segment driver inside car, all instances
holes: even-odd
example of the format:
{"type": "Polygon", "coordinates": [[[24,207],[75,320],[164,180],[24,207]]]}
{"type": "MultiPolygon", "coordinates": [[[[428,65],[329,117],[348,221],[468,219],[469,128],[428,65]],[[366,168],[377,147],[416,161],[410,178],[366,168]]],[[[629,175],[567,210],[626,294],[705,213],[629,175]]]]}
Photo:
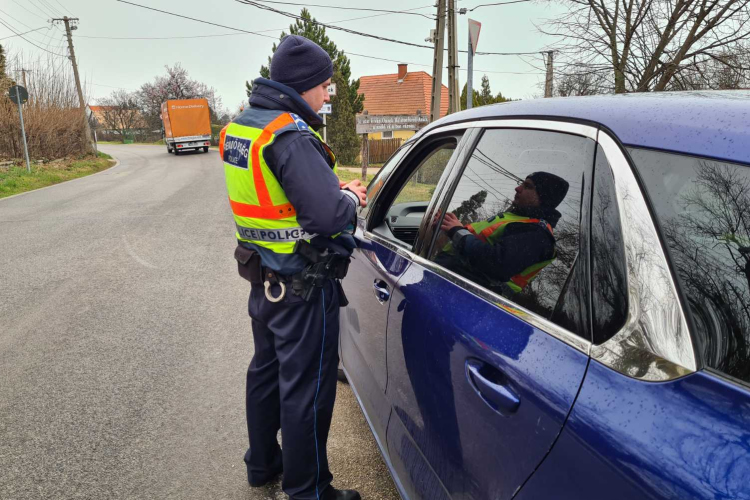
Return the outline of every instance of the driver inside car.
{"type": "Polygon", "coordinates": [[[450,240],[435,258],[436,263],[505,296],[521,292],[544,268],[555,260],[556,255],[554,229],[562,214],[555,208],[565,199],[570,183],[556,175],[546,172],[534,172],[515,188],[515,196],[511,205],[507,210],[487,220],[465,224],[453,213],[446,213],[440,227],[450,240]]]}

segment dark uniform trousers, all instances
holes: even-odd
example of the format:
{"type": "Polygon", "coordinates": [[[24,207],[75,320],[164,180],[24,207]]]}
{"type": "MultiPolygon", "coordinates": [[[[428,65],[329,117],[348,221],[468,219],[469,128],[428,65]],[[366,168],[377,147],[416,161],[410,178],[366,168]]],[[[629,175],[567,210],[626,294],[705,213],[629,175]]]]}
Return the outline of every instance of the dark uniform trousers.
{"type": "MultiPolygon", "coordinates": [[[[328,467],[326,447],[336,393],[338,358],[339,316],[339,295],[334,282],[329,280],[315,299],[306,302],[289,291],[281,302],[273,303],[265,298],[263,286],[252,286],[249,301],[249,313],[251,317],[255,351],[247,373],[246,398],[246,413],[250,445],[245,457],[249,481],[264,482],[283,468],[283,490],[293,499],[317,499],[331,482],[332,476],[328,467]],[[276,439],[281,428],[283,454],[276,439]]],[[[273,296],[278,296],[280,290],[278,285],[271,287],[273,296]]]]}

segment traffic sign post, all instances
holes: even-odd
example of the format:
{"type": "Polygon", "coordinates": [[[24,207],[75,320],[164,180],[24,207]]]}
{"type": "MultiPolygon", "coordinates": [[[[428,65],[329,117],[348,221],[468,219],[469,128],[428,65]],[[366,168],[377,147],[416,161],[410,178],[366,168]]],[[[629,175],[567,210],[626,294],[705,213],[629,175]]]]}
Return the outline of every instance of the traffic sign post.
{"type": "MultiPolygon", "coordinates": [[[[323,125],[323,141],[326,142],[327,140],[326,121],[326,115],[332,114],[332,103],[325,103],[322,107],[318,112],[318,114],[322,115],[323,125]]],[[[328,89],[329,95],[335,95],[336,89],[335,84],[331,84],[328,89]],[[331,94],[331,87],[333,87],[333,94],[331,94]]]]}
{"type": "Polygon", "coordinates": [[[26,103],[28,99],[28,92],[23,86],[14,86],[9,89],[9,96],[13,102],[17,104],[19,111],[20,121],[22,133],[27,171],[31,173],[29,157],[22,109],[22,104],[26,103]]]}
{"type": "Polygon", "coordinates": [[[481,27],[481,23],[468,18],[469,30],[469,45],[468,49],[467,80],[467,99],[466,108],[471,109],[473,105],[473,57],[477,49],[478,40],[481,27]]]}

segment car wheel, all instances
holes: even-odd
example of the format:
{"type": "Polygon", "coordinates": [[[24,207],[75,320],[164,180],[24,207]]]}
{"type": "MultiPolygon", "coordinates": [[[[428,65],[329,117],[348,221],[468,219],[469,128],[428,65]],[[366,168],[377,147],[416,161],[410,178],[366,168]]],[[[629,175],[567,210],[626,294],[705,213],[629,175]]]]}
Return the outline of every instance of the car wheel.
{"type": "Polygon", "coordinates": [[[339,360],[338,371],[337,377],[340,382],[347,383],[348,385],[348,380],[346,377],[341,360],[339,360]]]}
{"type": "Polygon", "coordinates": [[[175,148],[174,150],[174,154],[177,155],[181,154],[180,153],[180,150],[179,150],[175,148]]]}
{"type": "Polygon", "coordinates": [[[203,151],[204,153],[208,153],[209,149],[209,147],[203,147],[203,151]]]}

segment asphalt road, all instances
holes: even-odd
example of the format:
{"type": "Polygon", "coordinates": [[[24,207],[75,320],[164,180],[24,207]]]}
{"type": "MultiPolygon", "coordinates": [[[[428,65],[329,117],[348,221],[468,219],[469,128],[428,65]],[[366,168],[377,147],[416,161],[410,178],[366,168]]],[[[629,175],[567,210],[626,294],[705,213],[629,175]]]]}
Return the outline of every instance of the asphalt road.
{"type": "MultiPolygon", "coordinates": [[[[252,351],[250,324],[246,313],[248,285],[236,275],[232,221],[217,152],[169,156],[161,146],[102,146],[122,162],[115,168],[85,178],[0,201],[0,498],[6,500],[88,498],[159,499],[285,499],[277,486],[255,489],[248,487],[242,457],[247,443],[244,413],[244,377],[252,351]]],[[[340,383],[329,448],[335,486],[358,488],[365,499],[394,499],[398,497],[364,419],[349,387],[340,383]]]]}

